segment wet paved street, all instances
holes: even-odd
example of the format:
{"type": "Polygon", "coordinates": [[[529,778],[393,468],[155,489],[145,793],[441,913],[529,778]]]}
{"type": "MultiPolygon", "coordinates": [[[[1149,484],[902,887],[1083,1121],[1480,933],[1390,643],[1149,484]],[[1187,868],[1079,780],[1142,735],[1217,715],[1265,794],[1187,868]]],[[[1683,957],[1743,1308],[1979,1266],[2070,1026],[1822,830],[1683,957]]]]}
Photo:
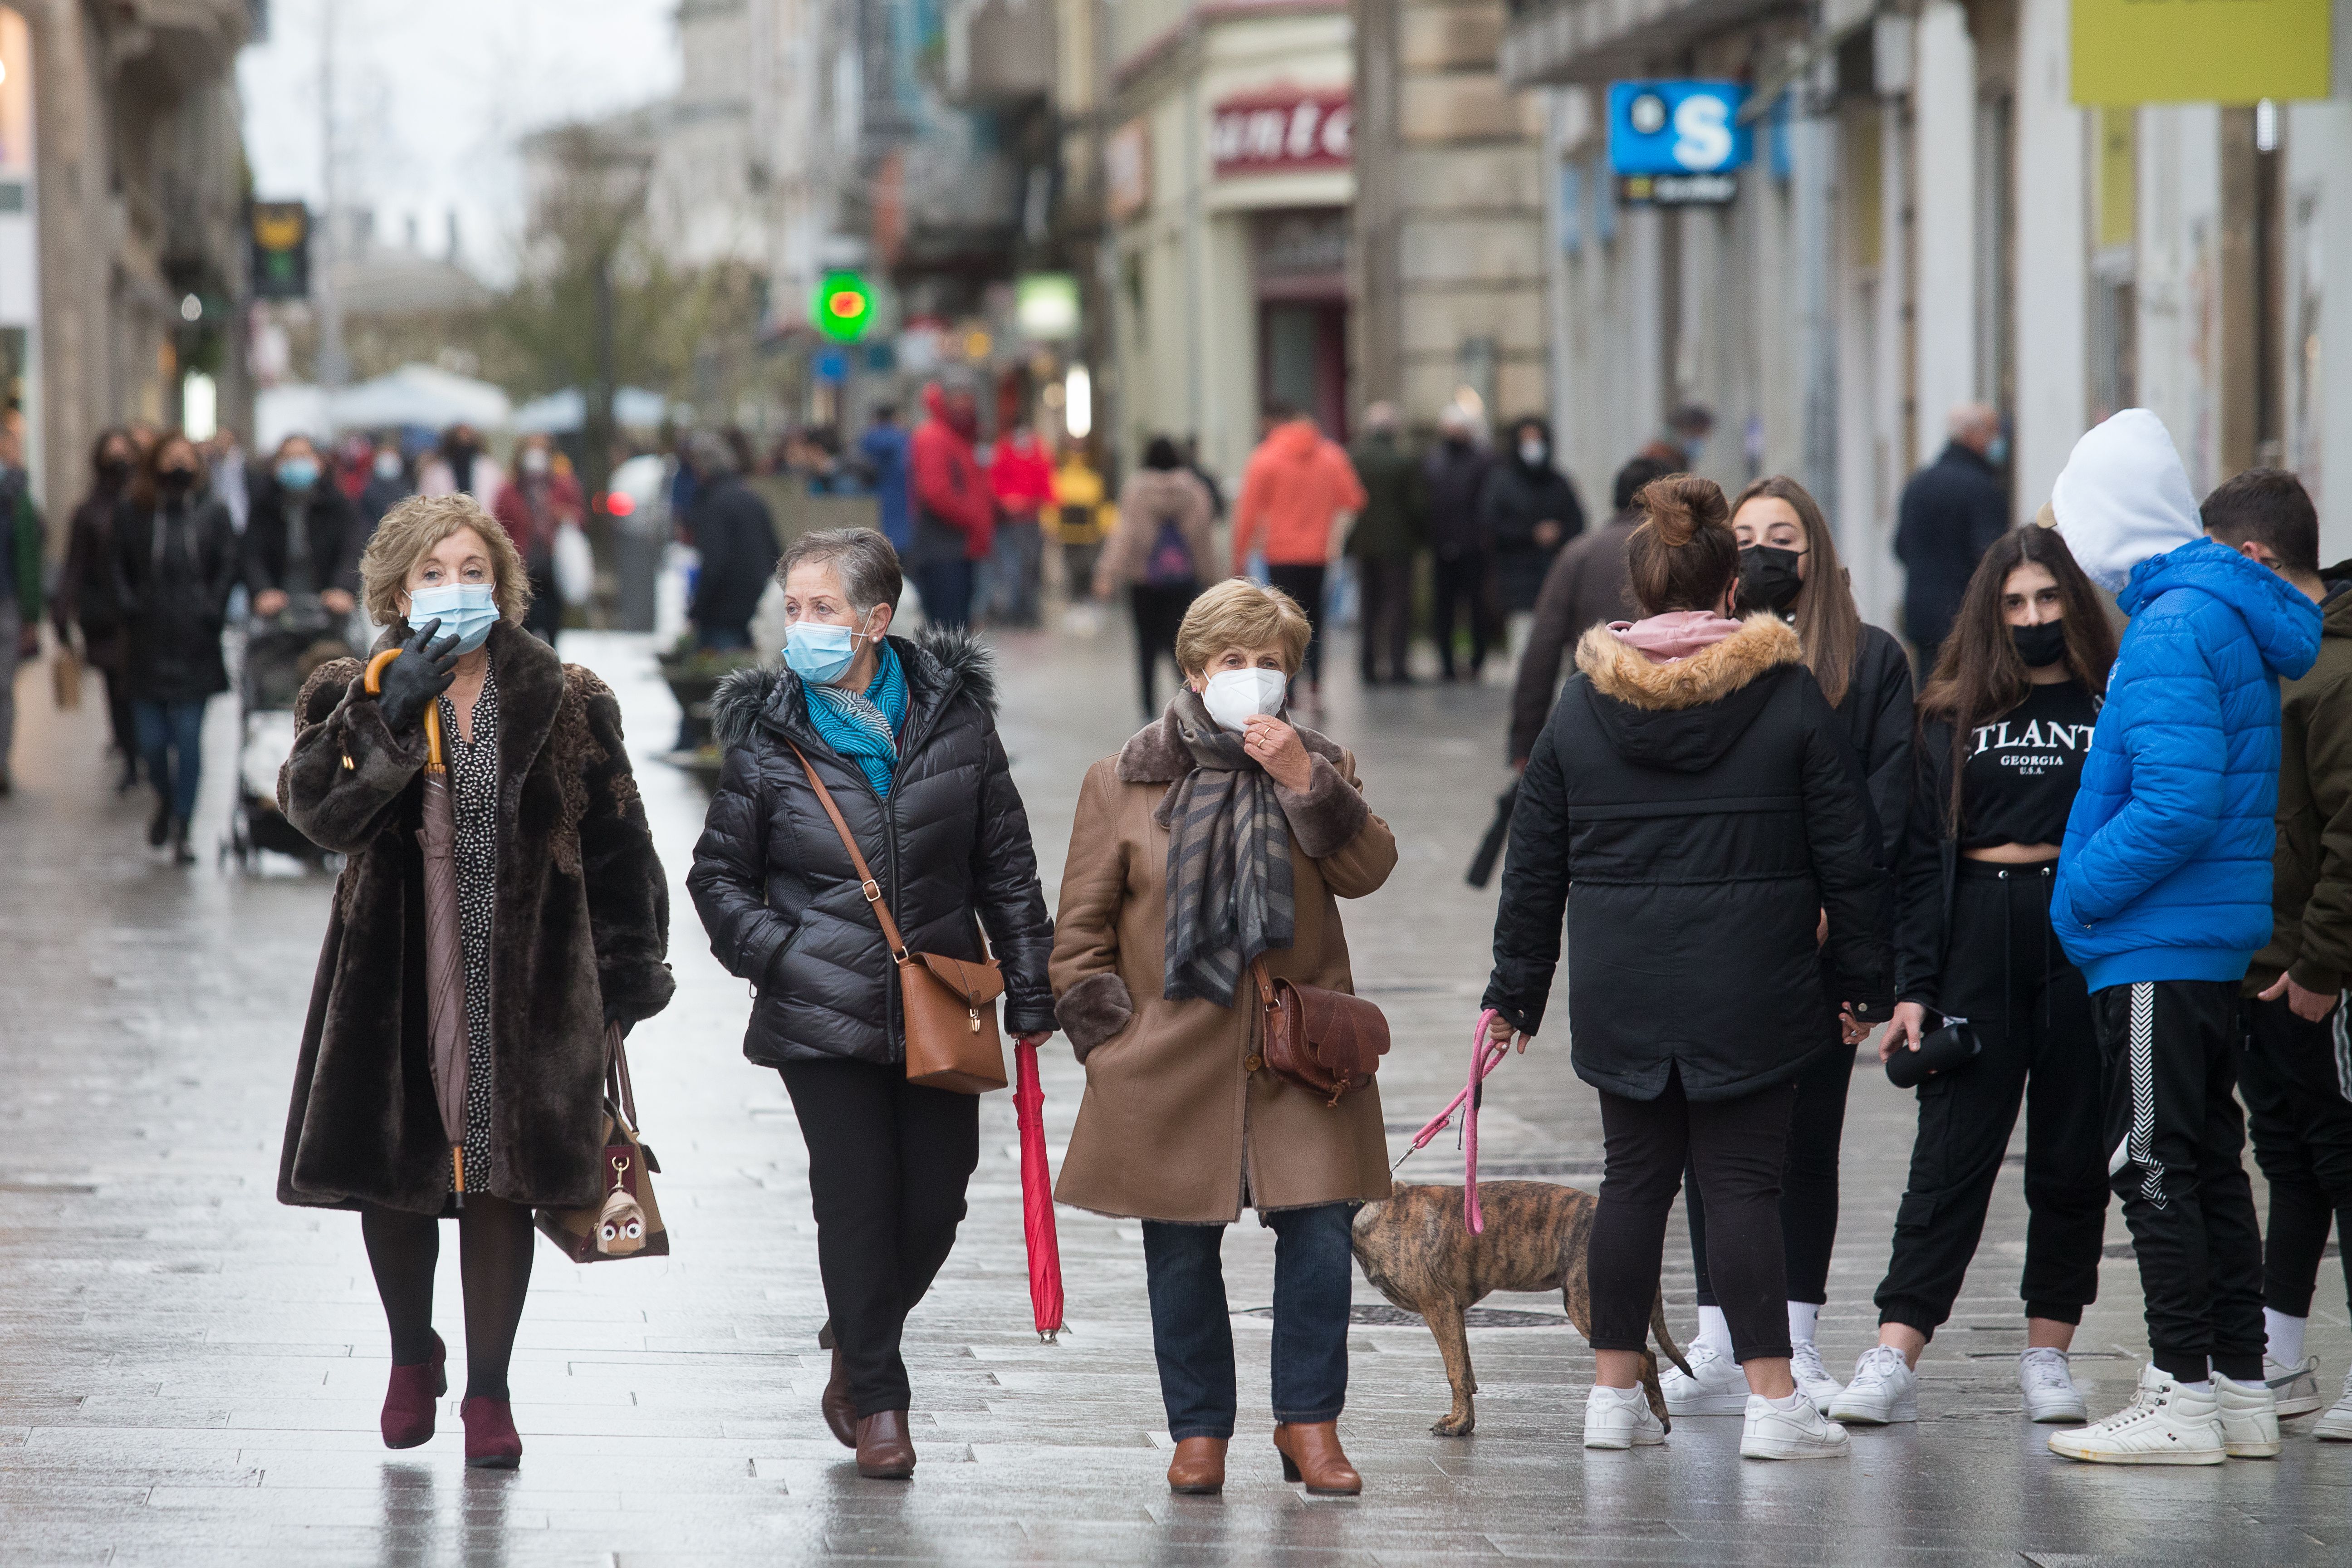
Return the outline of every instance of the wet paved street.
{"type": "MultiPolygon", "coordinates": [[[[1002,1094],[983,1104],[983,1155],[962,1240],[908,1333],[921,1468],[912,1485],[863,1481],[818,1420],[820,1299],[801,1143],[780,1081],[740,1058],[746,994],[710,960],[681,885],[702,809],[697,785],[656,759],[677,722],[644,639],[576,636],[564,647],[620,691],[674,899],[677,1002],[632,1037],[637,1089],[676,1251],[668,1260],[578,1269],[542,1248],[512,1379],[526,1465],[514,1475],[464,1470],[453,1398],[430,1447],[390,1456],[374,1431],[389,1354],[353,1217],[278,1206],[271,1194],[287,1087],[330,891],[323,877],[173,869],[141,846],[147,803],[110,792],[96,706],[53,714],[42,669],[23,678],[17,795],[0,802],[0,1560],[13,1563],[604,1563],[901,1559],[948,1563],[1352,1563],[1520,1559],[1708,1563],[2352,1563],[2352,1447],[2316,1446],[2296,1422],[2283,1459],[2168,1472],[2066,1466],[2019,1416],[2013,1376],[2023,1213],[2013,1154],[1967,1296],[1925,1362],[1922,1424],[1856,1435],[1850,1462],[1774,1466],[1738,1460],[1737,1420],[1689,1420],[1661,1451],[1588,1455],[1578,1444],[1591,1359],[1551,1298],[1492,1299],[1525,1322],[1475,1329],[1480,1426],[1466,1441],[1429,1436],[1448,1398],[1433,1340],[1417,1323],[1358,1327],[1345,1437],[1368,1482],[1360,1501],[1311,1500],[1281,1480],[1263,1413],[1272,1237],[1246,1221],[1226,1243],[1245,1413],[1223,1499],[1171,1499],[1145,1309],[1139,1227],[1064,1209],[1059,1218],[1072,1331],[1045,1346],[1029,1331],[1013,1109],[1002,1094]]],[[[1404,858],[1385,891],[1346,910],[1361,988],[1389,1009],[1398,1043],[1381,1080],[1395,1147],[1460,1084],[1493,906],[1461,878],[1501,782],[1502,689],[1358,692],[1339,677],[1327,729],[1358,750],[1374,805],[1396,825],[1404,858]]],[[[1053,891],[1081,771],[1132,728],[1132,675],[1121,629],[1095,639],[1004,637],[1005,731],[1053,891]]],[[[1864,1349],[1909,1140],[1910,1103],[1872,1069],[1857,1072],[1845,1145],[1844,1218],[1822,1344],[1834,1371],[1864,1349]]],[[[1482,1124],[1482,1173],[1597,1182],[1597,1112],[1549,1039],[1493,1079],[1482,1124]]],[[[2082,1332],[2076,1364],[2102,1409],[2125,1399],[2145,1343],[2121,1221],[2111,1216],[2104,1296],[2082,1332]]],[[[2311,1335],[2331,1388],[2352,1356],[2341,1278],[2329,1261],[2311,1335]]],[[[213,707],[202,842],[224,826],[236,721],[228,700],[213,707]]],[[[1078,1101],[1079,1073],[1058,1040],[1046,1053],[1047,1120],[1057,1154],[1078,1101]]],[[[1690,1330],[1688,1252],[1677,1219],[1667,1250],[1670,1317],[1690,1330]]],[[[1443,1142],[1403,1168],[1413,1180],[1459,1180],[1459,1159],[1443,1142]]],[[[450,1266],[436,1318],[455,1346],[460,1309],[450,1266]]]]}

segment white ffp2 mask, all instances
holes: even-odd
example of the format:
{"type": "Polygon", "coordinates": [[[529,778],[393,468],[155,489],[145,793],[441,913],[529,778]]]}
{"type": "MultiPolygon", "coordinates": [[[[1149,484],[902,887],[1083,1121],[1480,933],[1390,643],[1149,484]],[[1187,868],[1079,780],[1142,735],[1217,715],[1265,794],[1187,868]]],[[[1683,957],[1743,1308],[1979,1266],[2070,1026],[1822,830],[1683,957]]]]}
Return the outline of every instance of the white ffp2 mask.
{"type": "Polygon", "coordinates": [[[1205,709],[1223,729],[1236,732],[1244,731],[1247,717],[1278,713],[1286,694],[1288,679],[1280,670],[1252,668],[1221,670],[1210,678],[1202,695],[1205,709]]]}

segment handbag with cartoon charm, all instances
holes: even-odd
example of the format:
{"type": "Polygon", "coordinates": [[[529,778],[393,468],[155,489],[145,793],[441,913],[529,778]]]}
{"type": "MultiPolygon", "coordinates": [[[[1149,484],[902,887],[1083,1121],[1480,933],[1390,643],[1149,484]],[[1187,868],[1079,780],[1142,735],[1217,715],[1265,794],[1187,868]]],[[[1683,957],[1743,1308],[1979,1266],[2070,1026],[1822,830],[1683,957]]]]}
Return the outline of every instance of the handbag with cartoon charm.
{"type": "Polygon", "coordinates": [[[656,1159],[639,1136],[633,1089],[619,1026],[608,1026],[608,1053],[604,1085],[603,1152],[600,1167],[604,1196],[593,1205],[566,1209],[541,1207],[536,1212],[537,1227],[573,1262],[585,1263],[629,1258],[667,1256],[669,1247],[650,1178],[660,1170],[656,1159]]]}

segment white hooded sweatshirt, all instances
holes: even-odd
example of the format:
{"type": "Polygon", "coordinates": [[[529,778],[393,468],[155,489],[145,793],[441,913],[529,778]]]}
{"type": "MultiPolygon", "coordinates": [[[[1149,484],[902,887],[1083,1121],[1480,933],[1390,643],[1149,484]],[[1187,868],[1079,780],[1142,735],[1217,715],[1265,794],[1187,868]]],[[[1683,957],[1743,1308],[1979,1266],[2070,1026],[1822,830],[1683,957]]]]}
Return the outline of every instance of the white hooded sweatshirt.
{"type": "Polygon", "coordinates": [[[2054,486],[2051,502],[2057,528],[2085,573],[2109,592],[2119,591],[2139,563],[2202,536],[2198,505],[2174,444],[2161,420],[2149,410],[2130,407],[2116,414],[2080,437],[2054,486]]]}

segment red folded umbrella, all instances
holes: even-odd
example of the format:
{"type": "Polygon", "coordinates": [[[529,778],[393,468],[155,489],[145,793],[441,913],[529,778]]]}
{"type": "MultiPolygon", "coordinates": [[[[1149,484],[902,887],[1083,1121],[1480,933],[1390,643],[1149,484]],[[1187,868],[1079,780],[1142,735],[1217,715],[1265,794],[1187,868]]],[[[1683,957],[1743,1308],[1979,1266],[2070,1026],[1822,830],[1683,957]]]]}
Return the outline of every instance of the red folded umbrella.
{"type": "Polygon", "coordinates": [[[1034,1321],[1041,1337],[1050,1342],[1064,1326],[1064,1296],[1049,1171],[1042,1118],[1042,1091],[1034,1046],[1016,1040],[1014,1103],[1020,1139],[1024,1213],[1024,1219],[1034,1321]]]}

